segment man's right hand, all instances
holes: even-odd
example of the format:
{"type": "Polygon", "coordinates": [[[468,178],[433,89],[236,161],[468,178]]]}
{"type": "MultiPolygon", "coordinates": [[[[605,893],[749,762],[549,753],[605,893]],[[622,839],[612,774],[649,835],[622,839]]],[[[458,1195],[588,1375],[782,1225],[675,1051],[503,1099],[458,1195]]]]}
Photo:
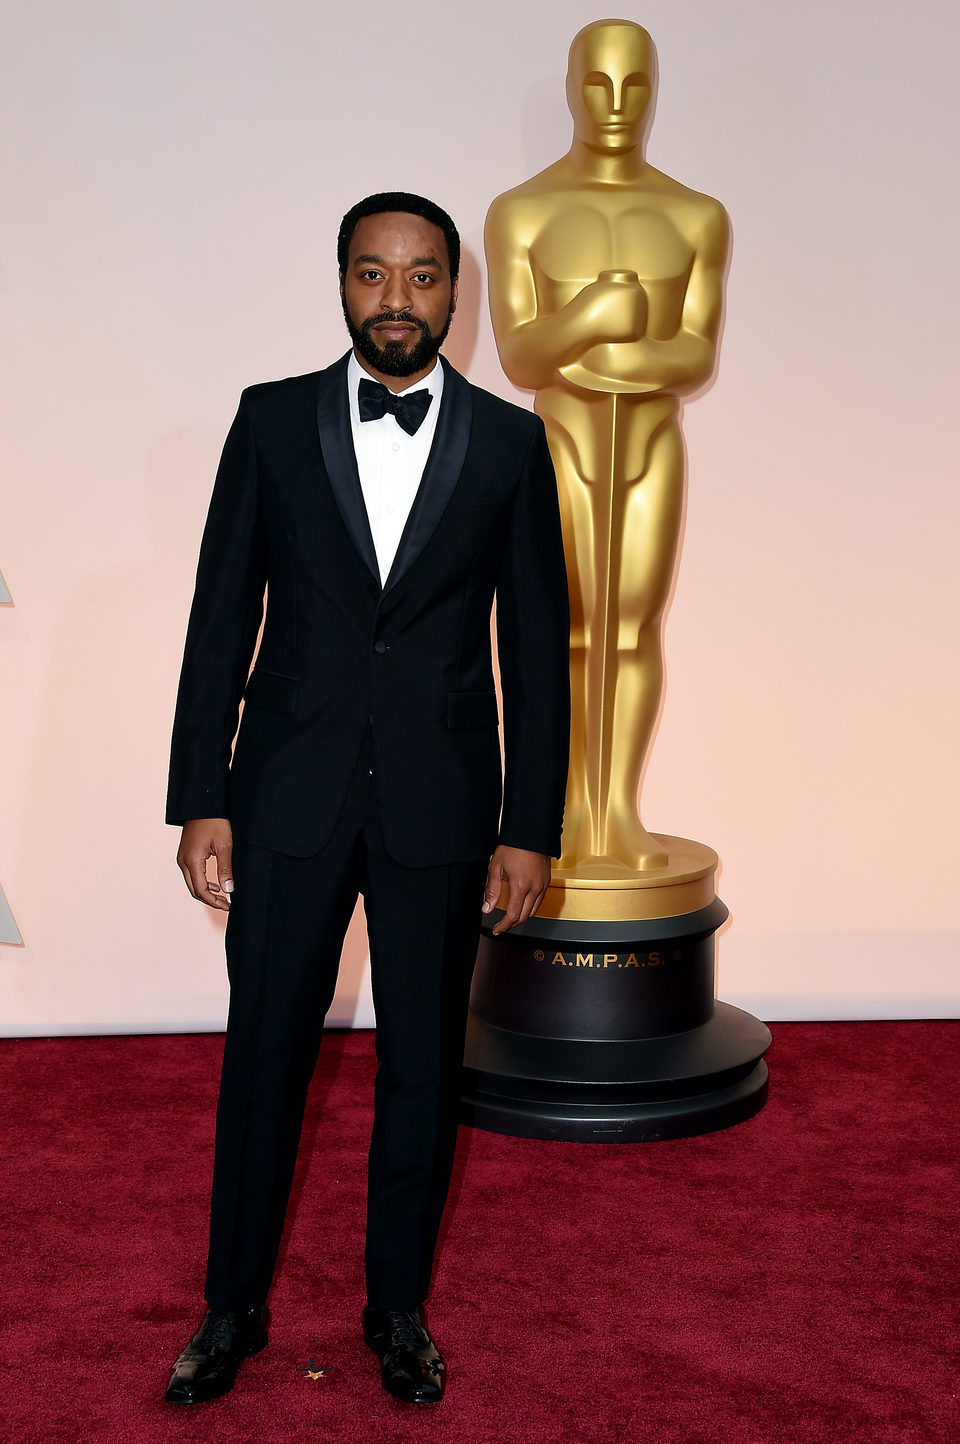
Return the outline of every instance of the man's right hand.
{"type": "Polygon", "coordinates": [[[230,894],[233,890],[232,859],[232,828],[227,818],[190,819],[184,824],[177,859],[189,891],[194,898],[217,910],[229,910],[230,894]],[[206,865],[210,857],[216,857],[217,882],[208,881],[206,865]]]}

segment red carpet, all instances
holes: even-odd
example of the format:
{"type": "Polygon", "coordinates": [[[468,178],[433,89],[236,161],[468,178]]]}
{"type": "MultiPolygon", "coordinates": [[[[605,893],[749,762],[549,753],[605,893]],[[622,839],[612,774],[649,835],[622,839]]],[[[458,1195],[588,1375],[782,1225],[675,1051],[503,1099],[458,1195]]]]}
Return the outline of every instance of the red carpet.
{"type": "Polygon", "coordinates": [[[0,1287],[0,1436],[4,1441],[409,1440],[455,1444],[623,1440],[664,1444],[923,1444],[960,1439],[957,1308],[958,1205],[957,1130],[960,1023],[776,1024],[771,1055],[771,1099],[760,1116],[731,1130],[697,1139],[648,1145],[547,1144],[463,1130],[453,1198],[429,1314],[449,1365],[448,1397],[433,1410],[406,1408],[381,1392],[374,1360],[358,1339],[365,1150],[373,1066],[370,1034],[328,1034],[313,1090],[294,1208],[274,1297],[270,1347],[244,1366],[232,1395],[180,1412],[161,1403],[169,1366],[199,1318],[215,1090],[221,1038],[208,1036],[7,1041],[1,1044],[5,1260],[0,1287]],[[328,1372],[313,1380],[304,1371],[311,1361],[328,1372]]]}

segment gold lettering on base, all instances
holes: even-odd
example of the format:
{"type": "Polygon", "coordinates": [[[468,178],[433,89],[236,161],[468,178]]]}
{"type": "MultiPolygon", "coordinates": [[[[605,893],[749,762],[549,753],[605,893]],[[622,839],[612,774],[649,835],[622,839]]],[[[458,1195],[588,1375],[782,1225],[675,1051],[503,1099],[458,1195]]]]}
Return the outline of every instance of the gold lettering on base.
{"type": "MultiPolygon", "coordinates": [[[[665,957],[658,951],[650,951],[641,957],[634,953],[623,956],[615,953],[598,954],[592,953],[579,953],[568,955],[561,951],[556,951],[549,959],[552,966],[605,969],[615,965],[618,969],[648,967],[667,966],[670,961],[680,961],[683,955],[681,950],[673,950],[669,959],[665,957]]],[[[543,951],[538,949],[533,954],[535,961],[548,961],[548,955],[543,951]]]]}

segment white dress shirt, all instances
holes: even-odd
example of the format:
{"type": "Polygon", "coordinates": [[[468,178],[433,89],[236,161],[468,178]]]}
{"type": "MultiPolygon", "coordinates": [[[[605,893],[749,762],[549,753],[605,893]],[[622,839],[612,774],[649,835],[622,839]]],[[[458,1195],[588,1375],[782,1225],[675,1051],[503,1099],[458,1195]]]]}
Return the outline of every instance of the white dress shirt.
{"type": "Polygon", "coordinates": [[[443,369],[438,361],[427,376],[398,394],[404,396],[421,389],[429,389],[433,399],[422,423],[413,436],[408,435],[398,424],[395,416],[388,411],[382,418],[361,422],[359,414],[358,387],[361,379],[373,380],[351,352],[347,379],[352,433],[361,486],[383,585],[386,581],[424,472],[436,429],[443,386],[443,369]]]}

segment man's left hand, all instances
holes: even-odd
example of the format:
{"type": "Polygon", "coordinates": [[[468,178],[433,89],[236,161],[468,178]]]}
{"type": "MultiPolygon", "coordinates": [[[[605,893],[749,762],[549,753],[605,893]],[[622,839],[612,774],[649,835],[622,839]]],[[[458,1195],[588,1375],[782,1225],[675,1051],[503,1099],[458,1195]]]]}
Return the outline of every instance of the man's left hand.
{"type": "Polygon", "coordinates": [[[495,936],[527,920],[536,913],[542,901],[551,877],[551,860],[546,854],[498,844],[490,860],[482,910],[485,914],[491,912],[496,905],[504,882],[508,885],[508,900],[504,917],[497,922],[492,931],[495,936]]]}

